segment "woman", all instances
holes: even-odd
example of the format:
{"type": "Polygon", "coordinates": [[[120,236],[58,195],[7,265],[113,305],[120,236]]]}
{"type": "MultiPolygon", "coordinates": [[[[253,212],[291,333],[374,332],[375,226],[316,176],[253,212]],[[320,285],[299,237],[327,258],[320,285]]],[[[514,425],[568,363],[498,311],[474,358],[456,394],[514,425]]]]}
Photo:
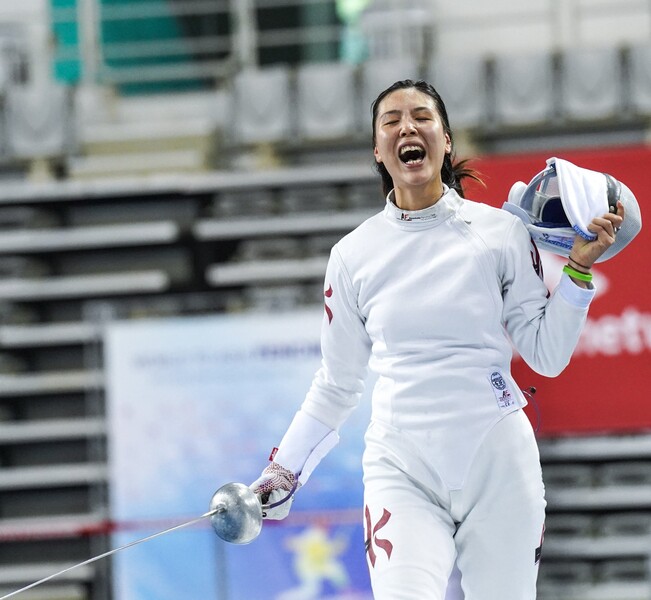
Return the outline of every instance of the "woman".
{"type": "MultiPolygon", "coordinates": [[[[589,229],[598,236],[593,242],[577,236],[566,271],[551,296],[532,264],[536,251],[522,222],[505,211],[462,199],[461,179],[473,174],[453,162],[453,140],[444,103],[429,83],[400,80],[379,95],[372,107],[374,154],[387,196],[385,209],[342,239],[332,250],[325,281],[326,309],[322,330],[322,364],[302,405],[265,471],[251,487],[272,505],[305,482],[316,465],[338,439],[336,431],[358,403],[368,364],[378,375],[363,461],[367,558],[374,595],[377,600],[442,600],[456,559],[466,600],[527,600],[535,598],[537,570],[543,538],[545,499],[538,452],[532,428],[522,410],[527,402],[509,372],[513,345],[532,368],[545,376],[557,376],[570,360],[594,295],[589,268],[614,241],[615,229],[623,222],[623,209],[593,220],[589,229]]],[[[292,500],[266,510],[266,518],[284,518],[292,500]]]]}

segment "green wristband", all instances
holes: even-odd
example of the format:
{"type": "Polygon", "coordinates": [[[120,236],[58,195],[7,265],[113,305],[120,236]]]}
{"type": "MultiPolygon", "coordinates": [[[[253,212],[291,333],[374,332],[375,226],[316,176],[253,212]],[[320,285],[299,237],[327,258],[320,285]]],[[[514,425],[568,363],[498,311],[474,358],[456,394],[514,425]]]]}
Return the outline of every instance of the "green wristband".
{"type": "Polygon", "coordinates": [[[591,282],[594,276],[590,273],[583,273],[578,271],[574,269],[568,264],[563,267],[563,272],[567,274],[571,277],[585,282],[591,282]]]}

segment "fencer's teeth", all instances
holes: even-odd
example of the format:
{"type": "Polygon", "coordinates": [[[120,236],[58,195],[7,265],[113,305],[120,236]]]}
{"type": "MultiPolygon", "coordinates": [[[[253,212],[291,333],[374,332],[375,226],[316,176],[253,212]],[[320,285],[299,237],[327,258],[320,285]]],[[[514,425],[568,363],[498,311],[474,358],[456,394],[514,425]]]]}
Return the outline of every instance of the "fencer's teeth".
{"type": "Polygon", "coordinates": [[[400,153],[401,155],[409,151],[423,151],[423,150],[422,146],[418,145],[407,145],[409,146],[404,146],[400,149],[400,153]]]}
{"type": "Polygon", "coordinates": [[[399,158],[404,164],[413,165],[422,163],[426,155],[424,147],[418,144],[409,144],[400,148],[399,153],[399,158]]]}

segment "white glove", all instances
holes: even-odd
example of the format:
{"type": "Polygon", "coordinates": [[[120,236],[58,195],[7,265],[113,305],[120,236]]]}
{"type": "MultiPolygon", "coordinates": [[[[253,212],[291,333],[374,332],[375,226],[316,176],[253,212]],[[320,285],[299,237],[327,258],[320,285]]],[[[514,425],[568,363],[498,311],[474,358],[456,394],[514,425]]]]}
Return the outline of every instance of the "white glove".
{"type": "Polygon", "coordinates": [[[281,465],[275,462],[271,462],[263,471],[260,477],[249,486],[255,494],[259,496],[262,505],[272,505],[286,499],[283,503],[271,508],[263,508],[263,519],[281,520],[288,516],[293,500],[293,495],[300,488],[301,483],[296,480],[295,474],[281,465]]]}

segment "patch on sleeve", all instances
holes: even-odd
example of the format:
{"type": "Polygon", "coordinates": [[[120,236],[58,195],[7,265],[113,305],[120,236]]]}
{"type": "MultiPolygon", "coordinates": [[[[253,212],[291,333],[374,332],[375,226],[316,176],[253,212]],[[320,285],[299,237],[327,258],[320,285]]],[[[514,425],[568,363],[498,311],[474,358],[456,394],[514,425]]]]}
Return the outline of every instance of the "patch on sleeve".
{"type": "Polygon", "coordinates": [[[490,374],[490,382],[499,408],[503,410],[514,406],[517,402],[516,398],[509,389],[506,381],[500,372],[496,370],[490,374]]]}

